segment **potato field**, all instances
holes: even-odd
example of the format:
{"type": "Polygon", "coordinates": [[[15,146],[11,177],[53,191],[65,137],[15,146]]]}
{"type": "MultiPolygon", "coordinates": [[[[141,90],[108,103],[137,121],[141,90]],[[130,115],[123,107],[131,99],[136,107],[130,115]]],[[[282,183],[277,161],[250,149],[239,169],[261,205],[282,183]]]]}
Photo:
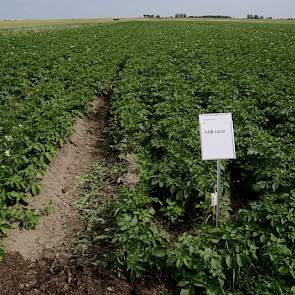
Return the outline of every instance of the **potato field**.
{"type": "MultiPolygon", "coordinates": [[[[85,25],[74,28],[61,28],[39,32],[2,30],[0,36],[0,238],[9,232],[10,224],[17,222],[22,228],[33,228],[37,225],[38,213],[28,207],[27,199],[30,194],[37,198],[41,189],[37,179],[45,175],[47,166],[70,135],[76,118],[87,114],[95,97],[103,96],[108,100],[111,125],[108,129],[109,144],[120,160],[132,155],[138,166],[139,183],[130,189],[118,181],[116,198],[102,205],[94,214],[98,230],[94,240],[107,244],[111,250],[103,255],[97,254],[97,261],[132,281],[156,275],[162,276],[176,285],[181,295],[295,294],[295,23],[278,22],[204,21],[133,21],[121,23],[85,25]],[[232,112],[234,124],[237,159],[222,161],[222,213],[219,227],[213,224],[210,207],[216,181],[216,161],[202,161],[199,131],[199,114],[232,112]]],[[[0,247],[0,258],[6,250],[0,247]]]]}

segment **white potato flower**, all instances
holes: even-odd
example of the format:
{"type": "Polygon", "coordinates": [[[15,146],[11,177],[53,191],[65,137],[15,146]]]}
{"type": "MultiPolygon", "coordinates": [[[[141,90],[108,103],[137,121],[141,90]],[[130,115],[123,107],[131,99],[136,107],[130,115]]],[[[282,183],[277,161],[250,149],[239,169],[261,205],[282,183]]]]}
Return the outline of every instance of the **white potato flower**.
{"type": "Polygon", "coordinates": [[[12,137],[10,136],[5,135],[5,139],[8,141],[11,141],[12,139],[12,137]]]}

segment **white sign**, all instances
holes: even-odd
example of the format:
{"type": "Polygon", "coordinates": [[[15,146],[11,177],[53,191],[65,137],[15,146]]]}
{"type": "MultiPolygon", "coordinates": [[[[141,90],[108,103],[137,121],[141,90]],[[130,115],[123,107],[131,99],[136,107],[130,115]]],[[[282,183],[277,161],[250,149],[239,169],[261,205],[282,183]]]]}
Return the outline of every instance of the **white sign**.
{"type": "Polygon", "coordinates": [[[231,159],[236,159],[234,136],[233,124],[232,117],[231,113],[217,113],[215,114],[203,114],[199,115],[200,127],[201,146],[202,156],[202,160],[210,160],[231,159]]]}

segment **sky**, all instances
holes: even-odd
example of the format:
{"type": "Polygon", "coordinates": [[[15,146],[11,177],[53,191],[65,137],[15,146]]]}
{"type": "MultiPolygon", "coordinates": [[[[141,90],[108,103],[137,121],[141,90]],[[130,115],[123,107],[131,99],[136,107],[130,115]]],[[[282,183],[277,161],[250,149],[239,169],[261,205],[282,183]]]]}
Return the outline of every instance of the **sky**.
{"type": "Polygon", "coordinates": [[[255,14],[280,18],[295,17],[295,0],[144,0],[50,0],[0,0],[0,19],[37,19],[60,18],[86,18],[119,17],[139,17],[145,14],[158,14],[162,16],[170,16],[176,13],[185,13],[188,15],[210,15],[214,14],[227,15],[238,17],[244,17],[248,14],[255,14]]]}

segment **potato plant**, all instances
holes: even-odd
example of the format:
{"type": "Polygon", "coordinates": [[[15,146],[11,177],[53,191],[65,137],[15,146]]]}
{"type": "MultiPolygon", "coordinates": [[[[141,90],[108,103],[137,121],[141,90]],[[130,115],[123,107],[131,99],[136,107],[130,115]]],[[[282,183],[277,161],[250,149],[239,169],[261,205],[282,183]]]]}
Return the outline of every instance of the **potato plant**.
{"type": "MultiPolygon", "coordinates": [[[[36,177],[45,173],[46,165],[54,156],[58,148],[70,135],[75,118],[87,112],[94,95],[103,94],[110,99],[113,124],[112,132],[113,146],[121,153],[132,153],[139,164],[140,183],[134,190],[120,186],[118,198],[106,208],[109,227],[100,239],[114,245],[114,251],[108,255],[108,261],[113,268],[128,275],[132,281],[150,273],[165,273],[178,283],[180,294],[295,294],[294,214],[295,206],[295,118],[295,62],[294,25],[281,23],[203,22],[161,22],[135,22],[88,26],[71,29],[38,33],[1,33],[0,60],[1,69],[0,82],[0,133],[2,140],[0,144],[0,220],[12,221],[19,219],[20,224],[35,225],[37,219],[25,210],[20,213],[13,206],[17,204],[25,205],[28,192],[36,196],[40,190],[36,177]],[[220,227],[212,226],[208,200],[216,181],[215,162],[201,160],[198,115],[213,112],[231,112],[234,119],[237,160],[222,161],[223,193],[232,202],[224,207],[225,214],[220,227]]],[[[95,219],[99,222],[103,220],[96,211],[95,219]]]]}
{"type": "MultiPolygon", "coordinates": [[[[293,294],[295,288],[294,263],[294,209],[293,196],[295,187],[294,112],[294,50],[293,27],[276,24],[206,23],[153,23],[137,25],[142,28],[134,37],[133,52],[115,82],[112,105],[118,127],[117,136],[122,151],[129,149],[135,154],[140,165],[141,182],[137,189],[139,197],[143,193],[159,200],[153,207],[157,211],[154,220],[161,219],[162,231],[167,243],[161,259],[166,258],[166,271],[175,274],[173,279],[178,279],[182,294],[198,294],[202,292],[209,294],[293,294]],[[218,229],[209,224],[204,206],[209,193],[214,191],[215,177],[215,163],[201,161],[198,119],[199,113],[232,112],[234,121],[236,141],[237,159],[222,162],[224,194],[229,194],[232,202],[232,212],[218,229]],[[173,224],[178,226],[178,233],[173,233],[173,224]],[[175,243],[175,234],[179,237],[175,243]]],[[[154,262],[137,260],[137,267],[141,276],[143,268],[149,273],[160,259],[154,254],[154,262]]],[[[134,257],[144,245],[139,237],[124,257],[134,257]]],[[[125,259],[123,267],[127,271],[130,267],[125,259]]],[[[141,232],[135,223],[133,232],[141,232]]],[[[122,237],[129,229],[118,234],[122,237]]],[[[126,243],[122,240],[122,248],[126,243]]],[[[135,217],[131,214],[130,221],[135,217]]]]}

